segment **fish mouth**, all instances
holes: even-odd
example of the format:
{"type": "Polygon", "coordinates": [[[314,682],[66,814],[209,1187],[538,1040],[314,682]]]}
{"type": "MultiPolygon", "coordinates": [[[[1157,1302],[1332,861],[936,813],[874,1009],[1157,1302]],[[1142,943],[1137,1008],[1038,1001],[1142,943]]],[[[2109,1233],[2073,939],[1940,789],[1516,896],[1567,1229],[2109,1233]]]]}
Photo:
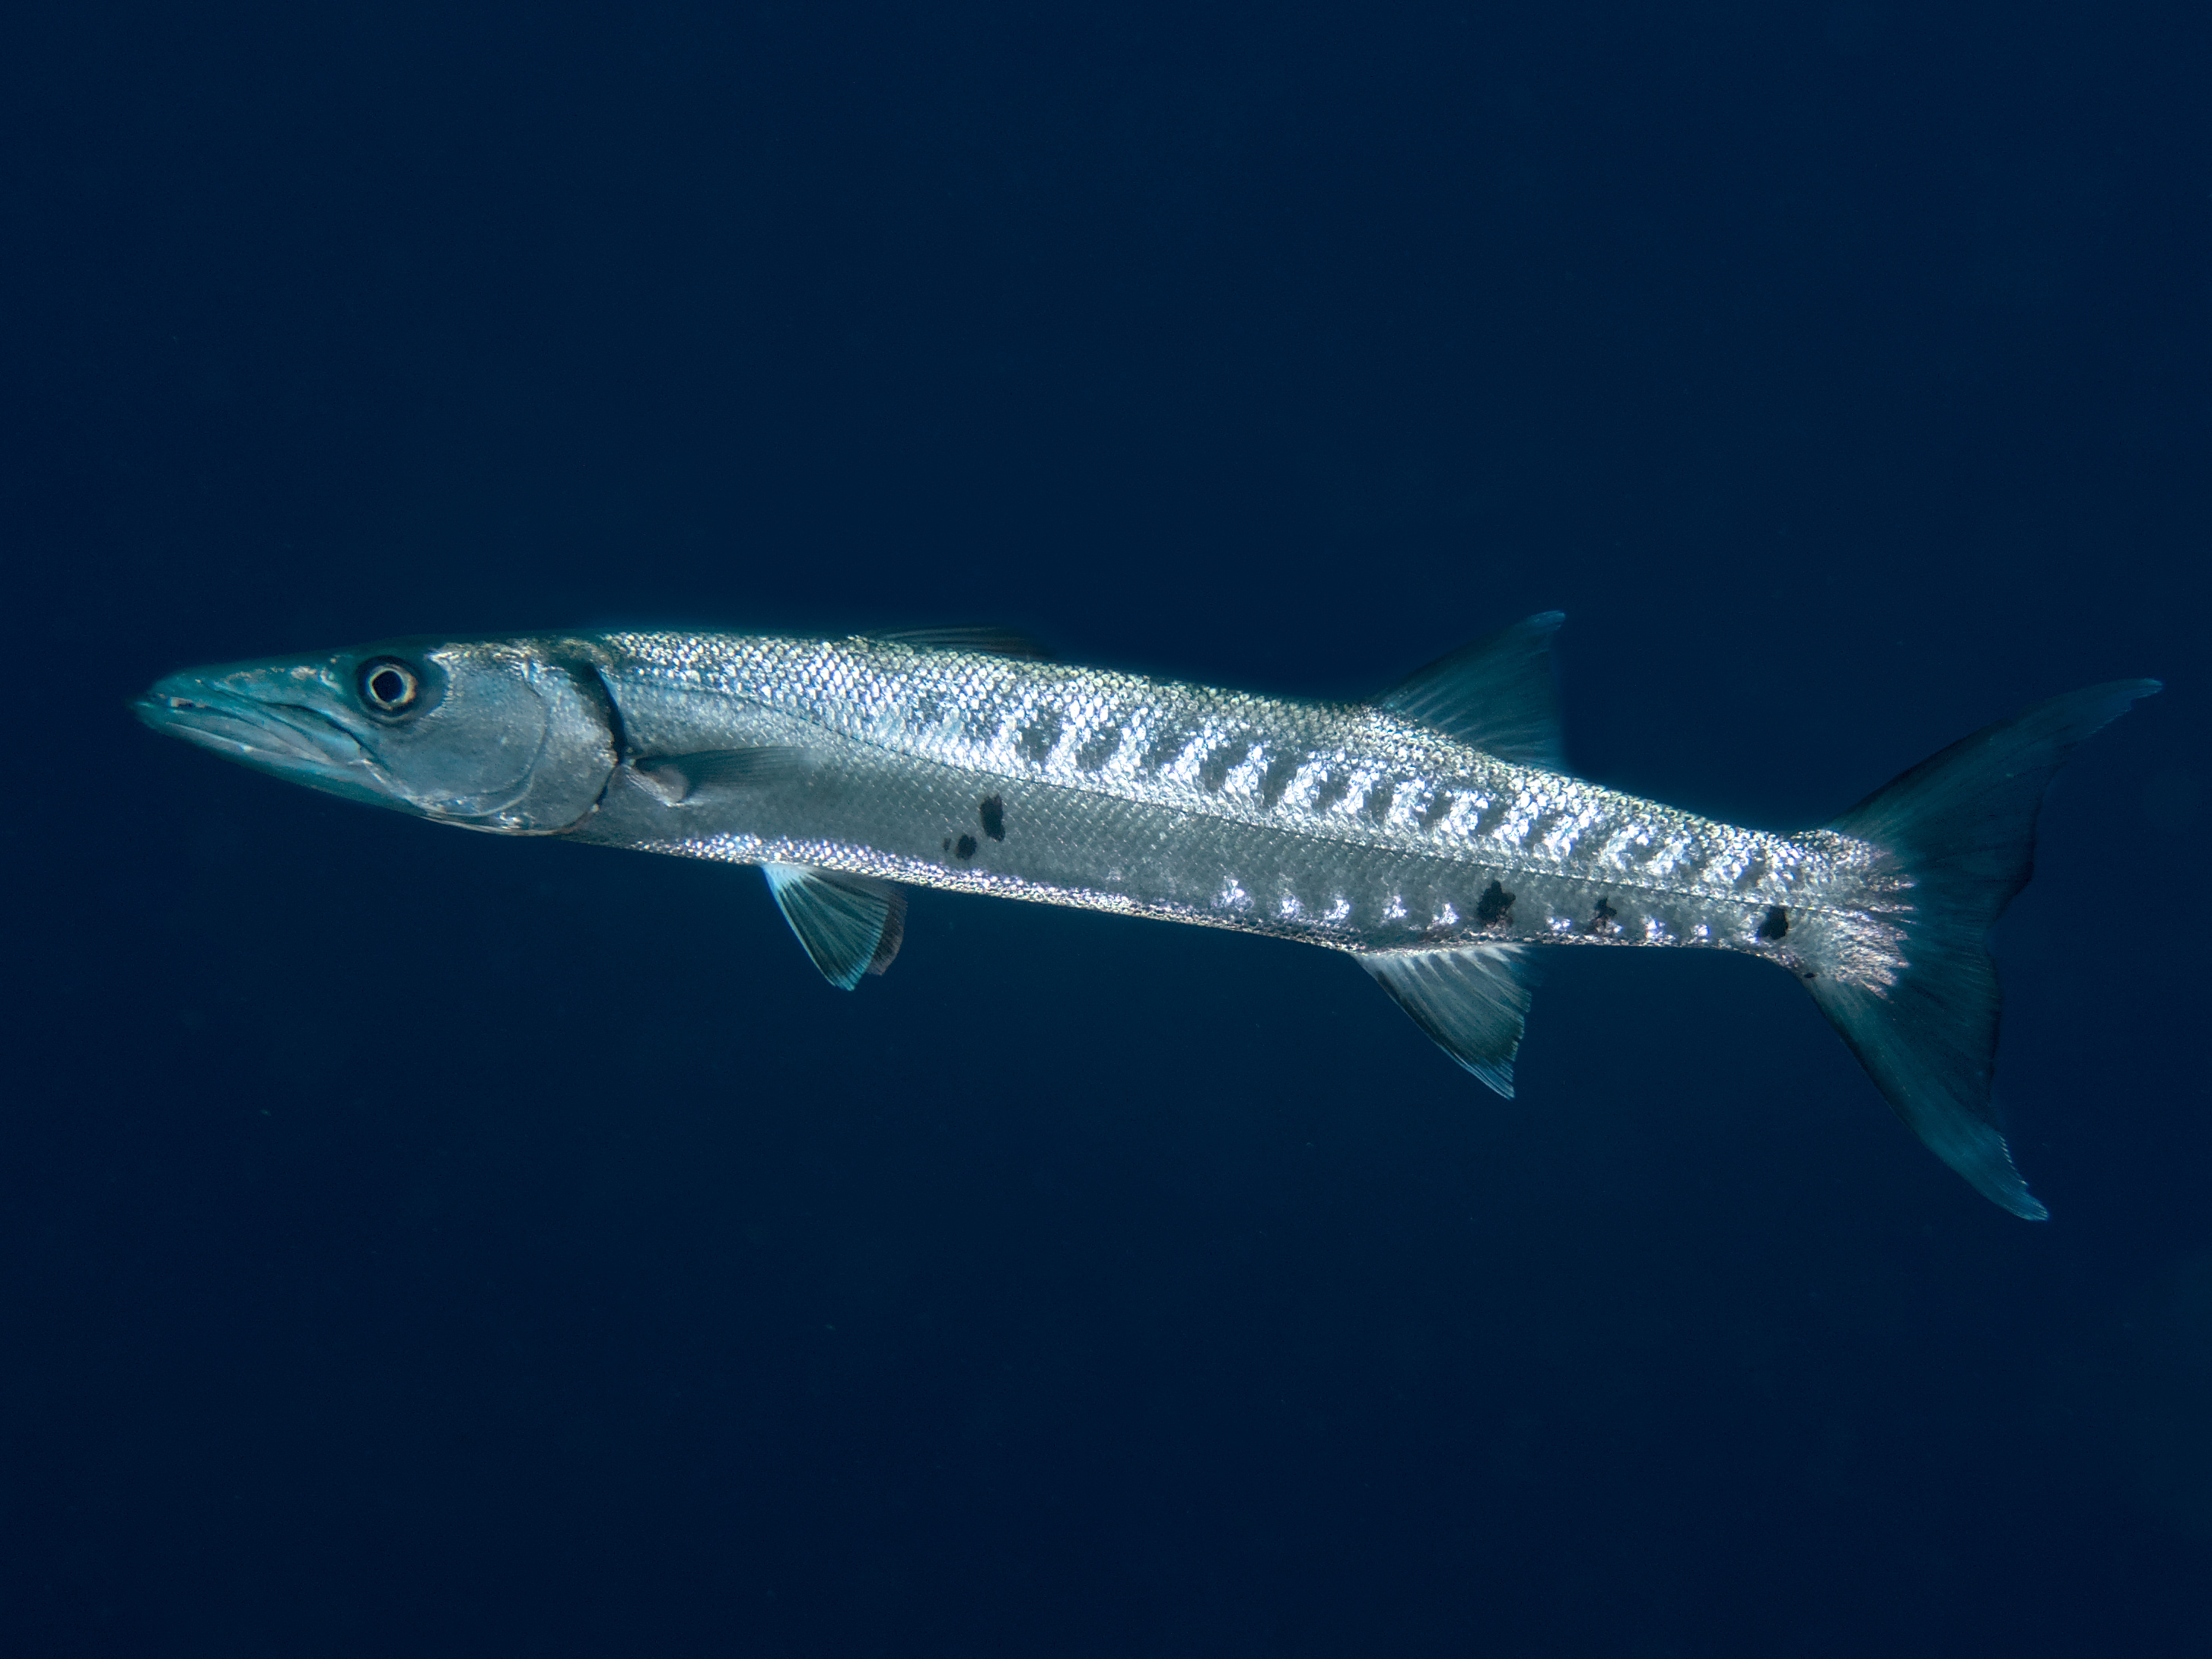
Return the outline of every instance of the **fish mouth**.
{"type": "Polygon", "coordinates": [[[386,793],[376,786],[372,759],[356,738],[331,719],[307,706],[265,701],[191,676],[179,675],[163,680],[129,704],[145,725],[253,768],[295,781],[358,797],[384,800],[386,793]]]}

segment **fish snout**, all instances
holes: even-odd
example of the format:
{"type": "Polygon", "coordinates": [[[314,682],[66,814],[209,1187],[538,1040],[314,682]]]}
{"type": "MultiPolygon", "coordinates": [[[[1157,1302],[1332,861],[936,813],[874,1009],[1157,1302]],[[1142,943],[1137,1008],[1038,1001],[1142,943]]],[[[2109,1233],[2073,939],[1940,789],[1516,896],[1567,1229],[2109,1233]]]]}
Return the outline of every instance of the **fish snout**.
{"type": "Polygon", "coordinates": [[[210,675],[187,672],[166,677],[128,704],[146,726],[252,766],[304,782],[320,783],[357,776],[366,758],[359,742],[338,723],[308,704],[274,701],[210,675]]]}

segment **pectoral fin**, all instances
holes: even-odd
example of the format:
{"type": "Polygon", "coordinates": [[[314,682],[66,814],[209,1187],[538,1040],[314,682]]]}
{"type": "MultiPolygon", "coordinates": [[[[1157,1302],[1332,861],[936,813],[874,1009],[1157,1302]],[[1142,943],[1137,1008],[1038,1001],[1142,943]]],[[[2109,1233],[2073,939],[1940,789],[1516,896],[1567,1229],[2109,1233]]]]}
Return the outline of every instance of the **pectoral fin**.
{"type": "Polygon", "coordinates": [[[769,863],[763,866],[775,902],[811,960],[834,986],[852,990],[866,975],[883,973],[895,957],[902,938],[906,900],[903,891],[891,883],[799,865],[769,863]]]}
{"type": "Polygon", "coordinates": [[[646,757],[633,763],[632,769],[640,782],[671,805],[687,805],[708,793],[757,788],[793,781],[803,775],[810,762],[809,750],[797,746],[764,745],[646,757]]]}
{"type": "Polygon", "coordinates": [[[1529,970],[1524,947],[1508,945],[1479,945],[1455,948],[1364,952],[1356,958],[1412,1018],[1456,1062],[1501,1096],[1513,1098],[1512,1063],[1521,1041],[1530,998],[1529,970]]]}

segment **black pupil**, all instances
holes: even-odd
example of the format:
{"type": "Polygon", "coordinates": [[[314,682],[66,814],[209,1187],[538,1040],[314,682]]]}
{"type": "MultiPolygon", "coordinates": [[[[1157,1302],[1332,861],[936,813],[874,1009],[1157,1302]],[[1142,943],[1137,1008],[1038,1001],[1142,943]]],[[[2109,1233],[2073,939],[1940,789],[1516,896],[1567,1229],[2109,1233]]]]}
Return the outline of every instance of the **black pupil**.
{"type": "Polygon", "coordinates": [[[386,705],[396,705],[405,700],[410,691],[408,678],[396,668],[386,667],[376,672],[370,677],[369,686],[372,696],[378,702],[386,705]]]}

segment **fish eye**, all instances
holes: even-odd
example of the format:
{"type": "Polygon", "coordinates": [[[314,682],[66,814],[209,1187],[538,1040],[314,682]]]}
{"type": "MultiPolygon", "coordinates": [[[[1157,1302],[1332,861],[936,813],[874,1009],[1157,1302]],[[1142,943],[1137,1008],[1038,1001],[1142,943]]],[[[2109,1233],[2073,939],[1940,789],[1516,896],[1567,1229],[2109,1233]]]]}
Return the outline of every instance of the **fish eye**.
{"type": "Polygon", "coordinates": [[[421,675],[408,664],[393,658],[380,658],[363,664],[358,672],[357,683],[360,696],[371,711],[383,714],[404,714],[419,701],[422,692],[421,675]]]}

